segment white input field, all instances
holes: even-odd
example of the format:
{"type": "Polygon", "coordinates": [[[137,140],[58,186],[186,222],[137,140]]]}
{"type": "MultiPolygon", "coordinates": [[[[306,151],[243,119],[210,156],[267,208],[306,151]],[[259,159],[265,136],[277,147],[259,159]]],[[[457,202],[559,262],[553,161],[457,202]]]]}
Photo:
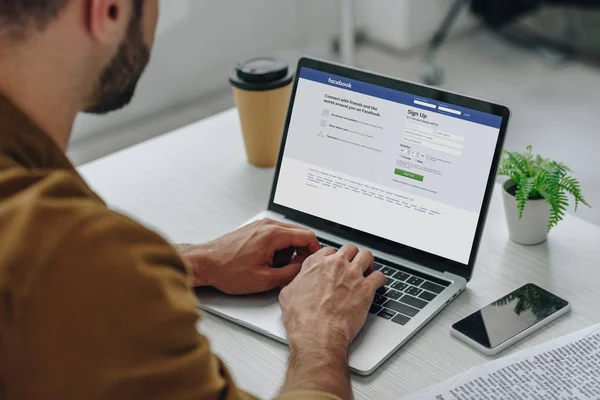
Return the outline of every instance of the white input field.
{"type": "Polygon", "coordinates": [[[436,135],[441,137],[442,138],[451,140],[463,143],[465,142],[466,138],[463,136],[458,135],[447,132],[442,131],[438,131],[437,130],[436,135]]]}
{"type": "Polygon", "coordinates": [[[414,104],[415,104],[426,107],[434,109],[438,108],[437,107],[436,105],[430,104],[422,101],[416,100],[414,100],[414,104]]]}
{"type": "Polygon", "coordinates": [[[437,108],[441,111],[442,111],[457,115],[462,115],[462,112],[445,107],[441,106],[440,106],[437,108]]]}
{"type": "Polygon", "coordinates": [[[405,126],[407,130],[408,129],[415,131],[433,135],[435,131],[433,130],[435,129],[425,126],[416,124],[409,122],[407,122],[405,126]]]}
{"type": "Polygon", "coordinates": [[[418,145],[449,154],[459,157],[462,155],[462,152],[454,149],[449,148],[445,146],[441,146],[434,143],[423,140],[415,139],[404,135],[404,140],[410,143],[418,145]]]}
{"type": "Polygon", "coordinates": [[[412,138],[419,140],[428,141],[442,146],[446,146],[458,150],[462,150],[464,147],[462,143],[454,142],[449,140],[443,139],[437,136],[424,134],[424,133],[413,131],[405,128],[405,135],[412,138]]]}

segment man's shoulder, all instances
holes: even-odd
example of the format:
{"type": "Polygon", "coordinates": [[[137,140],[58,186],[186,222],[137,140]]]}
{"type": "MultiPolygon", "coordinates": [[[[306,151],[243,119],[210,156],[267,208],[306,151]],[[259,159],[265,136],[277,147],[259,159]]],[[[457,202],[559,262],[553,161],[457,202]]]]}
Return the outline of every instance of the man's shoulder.
{"type": "Polygon", "coordinates": [[[38,201],[92,200],[104,206],[102,201],[87,185],[75,169],[60,168],[46,169],[39,168],[33,169],[27,168],[19,164],[10,158],[4,157],[0,153],[0,206],[21,201],[25,199],[29,201],[38,201]]]}
{"type": "Polygon", "coordinates": [[[33,245],[44,248],[52,247],[79,224],[86,220],[111,214],[106,205],[93,194],[74,171],[64,170],[31,170],[16,167],[0,170],[0,218],[3,222],[0,226],[0,242],[33,245]]]}
{"type": "Polygon", "coordinates": [[[88,264],[131,264],[137,255],[151,259],[159,258],[173,264],[183,273],[185,269],[175,250],[161,237],[126,217],[112,211],[92,193],[75,171],[62,170],[50,171],[31,171],[5,170],[0,173],[0,244],[0,272],[6,280],[18,279],[27,281],[39,273],[42,267],[73,262],[88,264]]]}

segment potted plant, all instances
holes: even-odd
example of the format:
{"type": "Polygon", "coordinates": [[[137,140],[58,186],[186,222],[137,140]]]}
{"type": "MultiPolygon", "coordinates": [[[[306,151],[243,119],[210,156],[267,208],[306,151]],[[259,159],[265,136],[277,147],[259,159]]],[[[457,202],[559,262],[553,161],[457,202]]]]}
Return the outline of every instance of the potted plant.
{"type": "Polygon", "coordinates": [[[509,177],[503,186],[503,194],[506,216],[511,240],[521,244],[532,245],[544,242],[547,238],[547,233],[562,220],[569,205],[569,194],[575,199],[575,212],[581,202],[589,207],[581,192],[581,186],[577,179],[570,175],[571,170],[563,163],[544,158],[539,155],[533,156],[532,147],[528,145],[526,153],[504,151],[498,174],[509,177]]]}

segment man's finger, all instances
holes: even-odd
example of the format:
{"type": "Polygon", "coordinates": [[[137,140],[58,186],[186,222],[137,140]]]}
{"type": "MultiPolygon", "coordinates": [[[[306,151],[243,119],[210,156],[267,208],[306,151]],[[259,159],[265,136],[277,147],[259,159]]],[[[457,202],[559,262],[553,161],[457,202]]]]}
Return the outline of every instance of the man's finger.
{"type": "Polygon", "coordinates": [[[365,282],[366,282],[370,290],[373,294],[375,293],[377,289],[384,286],[386,282],[386,278],[384,274],[379,271],[375,271],[369,275],[365,278],[365,282]]]}
{"type": "Polygon", "coordinates": [[[308,249],[310,248],[304,247],[302,248],[296,248],[296,254],[301,255],[305,257],[307,257],[315,253],[308,249]]]}
{"type": "Polygon", "coordinates": [[[274,254],[272,262],[272,267],[276,268],[280,268],[290,263],[290,261],[294,256],[297,250],[293,247],[289,247],[282,250],[277,250],[274,254]]]}
{"type": "Polygon", "coordinates": [[[269,219],[264,220],[270,224],[277,226],[293,229],[301,229],[306,230],[310,232],[310,229],[303,227],[299,225],[287,223],[269,219]]]}
{"type": "Polygon", "coordinates": [[[304,262],[308,257],[298,254],[293,257],[293,259],[288,263],[291,265],[295,264],[302,265],[304,262]]]}
{"type": "Polygon", "coordinates": [[[355,256],[351,264],[361,269],[362,272],[365,273],[373,270],[374,262],[374,257],[371,252],[366,250],[362,250],[355,256]]]}
{"type": "Polygon", "coordinates": [[[352,262],[355,257],[359,252],[359,249],[354,245],[348,245],[350,244],[342,246],[338,251],[337,254],[338,255],[351,262],[352,262]]]}
{"type": "Polygon", "coordinates": [[[288,285],[299,273],[301,270],[302,263],[293,263],[281,268],[267,268],[265,271],[266,279],[269,287],[265,290],[270,290],[288,285]]]}
{"type": "Polygon", "coordinates": [[[272,243],[275,247],[275,250],[279,250],[291,247],[298,249],[307,249],[308,253],[304,255],[310,255],[315,253],[321,249],[321,246],[318,241],[315,234],[309,230],[297,228],[278,227],[275,231],[276,235],[272,243]]]}
{"type": "MultiPolygon", "coordinates": [[[[278,226],[278,227],[297,230],[301,230],[314,235],[314,233],[309,229],[301,226],[268,219],[266,222],[274,226],[278,226]]],[[[307,247],[296,247],[296,253],[307,257],[315,253],[315,248],[307,247]]],[[[321,247],[319,243],[319,251],[321,247]]]]}
{"type": "Polygon", "coordinates": [[[315,252],[315,256],[321,256],[325,257],[333,255],[337,253],[336,249],[331,247],[324,247],[316,253],[315,252]]]}

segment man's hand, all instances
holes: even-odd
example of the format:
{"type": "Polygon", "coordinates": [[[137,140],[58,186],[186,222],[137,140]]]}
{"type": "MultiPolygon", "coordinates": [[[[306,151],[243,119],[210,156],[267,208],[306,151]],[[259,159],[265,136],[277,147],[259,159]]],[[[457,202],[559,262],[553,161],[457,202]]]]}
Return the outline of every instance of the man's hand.
{"type": "Polygon", "coordinates": [[[283,312],[284,323],[292,341],[301,341],[304,336],[327,333],[338,338],[341,346],[348,347],[363,326],[377,289],[385,284],[385,276],[374,269],[374,258],[371,252],[358,250],[355,246],[347,245],[336,252],[334,248],[324,248],[306,260],[300,273],[294,281],[280,293],[280,301],[283,312]]]}
{"type": "Polygon", "coordinates": [[[343,398],[352,398],[348,375],[348,348],[361,329],[367,317],[369,309],[377,289],[385,284],[385,277],[380,271],[374,271],[374,257],[369,251],[360,251],[354,246],[344,246],[339,251],[329,248],[323,249],[306,259],[301,271],[294,281],[281,292],[280,297],[284,324],[287,330],[291,353],[288,376],[283,394],[298,390],[320,390],[335,394],[343,398]]]}
{"type": "Polygon", "coordinates": [[[255,222],[210,243],[197,246],[183,245],[178,247],[179,251],[192,267],[192,278],[195,286],[212,286],[225,293],[237,295],[259,293],[287,285],[295,278],[306,258],[321,249],[314,233],[307,229],[270,220],[263,220],[255,222]]]}

